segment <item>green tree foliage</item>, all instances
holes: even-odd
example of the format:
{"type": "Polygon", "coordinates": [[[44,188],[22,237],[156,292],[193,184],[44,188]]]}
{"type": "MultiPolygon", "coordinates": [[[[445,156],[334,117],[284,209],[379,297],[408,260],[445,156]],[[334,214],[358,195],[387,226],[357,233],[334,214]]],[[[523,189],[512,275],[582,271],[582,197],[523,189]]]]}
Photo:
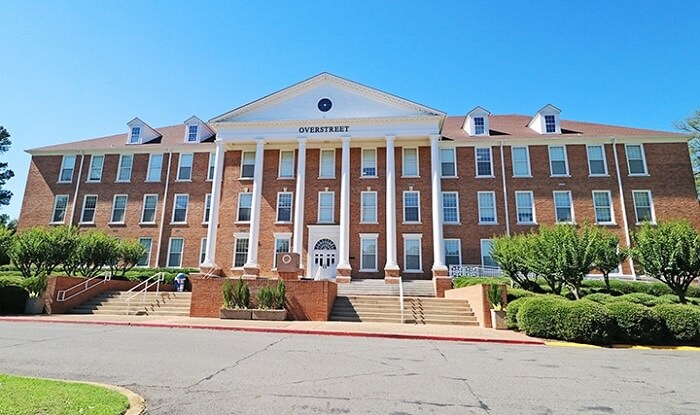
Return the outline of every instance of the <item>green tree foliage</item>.
{"type": "Polygon", "coordinates": [[[532,278],[531,270],[525,260],[528,255],[533,237],[532,235],[522,234],[514,236],[502,236],[493,239],[491,255],[504,273],[507,276],[516,284],[524,289],[531,291],[538,291],[540,287],[532,278]]]}
{"type": "Polygon", "coordinates": [[[0,265],[4,265],[9,263],[9,251],[12,245],[13,239],[14,231],[5,227],[0,226],[0,265]]]}
{"type": "Polygon", "coordinates": [[[559,295],[563,285],[563,280],[562,269],[566,266],[562,262],[564,258],[562,251],[562,233],[559,229],[565,231],[570,227],[565,225],[559,225],[555,228],[541,226],[539,233],[532,237],[525,258],[525,262],[530,270],[545,281],[553,293],[559,295]]]}
{"type": "Polygon", "coordinates": [[[51,249],[49,240],[46,230],[39,227],[35,227],[18,234],[13,239],[9,254],[14,264],[18,267],[24,278],[29,278],[47,275],[51,268],[53,259],[50,253],[51,249]]]}
{"type": "Polygon", "coordinates": [[[83,234],[75,252],[76,269],[85,277],[94,277],[104,266],[110,266],[117,262],[119,255],[119,241],[115,238],[108,235],[102,231],[90,231],[83,234]]]}
{"type": "Polygon", "coordinates": [[[700,196],[700,110],[696,110],[694,114],[687,118],[683,121],[679,122],[676,126],[690,134],[692,137],[688,143],[693,172],[695,180],[696,190],[700,196]]]}
{"type": "MultiPolygon", "coordinates": [[[[8,162],[0,162],[0,206],[8,205],[12,196],[12,192],[2,189],[6,182],[14,176],[14,172],[8,168],[8,162]]],[[[0,126],[0,155],[8,151],[11,145],[10,134],[3,126],[0,126]]]]}
{"type": "Polygon", "coordinates": [[[599,241],[600,245],[595,260],[595,267],[602,272],[607,290],[610,293],[610,287],[609,274],[621,264],[628,256],[627,250],[619,248],[619,241],[618,237],[610,232],[601,232],[599,236],[599,241]]]}
{"type": "Polygon", "coordinates": [[[140,258],[144,256],[147,252],[144,246],[136,240],[122,240],[118,242],[118,257],[111,267],[112,272],[118,277],[123,278],[129,270],[131,270],[138,262],[140,258]]]}

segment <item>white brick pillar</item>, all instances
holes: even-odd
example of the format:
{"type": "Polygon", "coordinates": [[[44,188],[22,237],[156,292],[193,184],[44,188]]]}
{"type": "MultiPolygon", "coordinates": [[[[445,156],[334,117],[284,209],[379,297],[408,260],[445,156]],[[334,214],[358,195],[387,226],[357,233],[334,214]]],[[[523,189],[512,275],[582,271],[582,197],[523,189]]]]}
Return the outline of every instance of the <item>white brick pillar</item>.
{"type": "Polygon", "coordinates": [[[442,209],[441,202],[441,170],[440,147],[439,145],[440,135],[435,134],[430,135],[431,153],[431,181],[432,191],[431,195],[432,203],[432,207],[433,249],[434,255],[432,270],[434,278],[439,277],[448,277],[448,270],[444,263],[443,225],[442,209]]]}
{"type": "Polygon", "coordinates": [[[304,211],[305,190],[306,150],[306,138],[299,138],[298,141],[299,144],[298,149],[297,163],[296,184],[294,220],[294,231],[292,245],[292,252],[300,255],[299,268],[303,270],[303,257],[302,253],[303,249],[304,211]]]}
{"type": "Polygon", "coordinates": [[[400,269],[397,262],[397,253],[396,249],[397,239],[396,219],[397,215],[396,208],[396,196],[395,147],[394,145],[395,137],[391,135],[386,135],[386,203],[386,250],[385,281],[388,283],[398,282],[397,280],[400,274],[400,269]]]}
{"type": "Polygon", "coordinates": [[[340,200],[339,243],[339,247],[338,251],[339,255],[336,280],[338,282],[349,282],[351,274],[351,266],[349,262],[349,218],[350,208],[349,204],[350,194],[350,137],[342,137],[341,179],[340,200]]]}
{"type": "Polygon", "coordinates": [[[260,224],[261,198],[263,175],[264,143],[264,139],[256,139],[256,150],[254,171],[253,184],[253,191],[251,209],[250,227],[249,246],[247,260],[244,266],[244,274],[248,276],[259,276],[258,251],[260,224]]]}
{"type": "Polygon", "coordinates": [[[215,258],[216,250],[216,244],[219,216],[219,208],[220,204],[223,173],[225,149],[223,142],[217,140],[214,167],[214,173],[212,181],[211,200],[209,219],[207,230],[207,242],[204,262],[199,266],[202,268],[216,268],[215,258]]]}

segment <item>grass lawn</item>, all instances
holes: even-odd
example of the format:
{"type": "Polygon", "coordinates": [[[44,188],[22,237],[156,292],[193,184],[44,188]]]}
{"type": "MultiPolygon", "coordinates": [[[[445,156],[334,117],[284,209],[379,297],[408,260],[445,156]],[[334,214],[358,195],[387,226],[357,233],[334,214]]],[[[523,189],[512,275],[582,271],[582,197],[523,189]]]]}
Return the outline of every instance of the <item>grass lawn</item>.
{"type": "Polygon", "coordinates": [[[11,376],[0,374],[0,415],[86,415],[90,414],[103,415],[116,415],[123,414],[128,408],[128,401],[126,397],[117,392],[100,387],[91,385],[11,376]]]}

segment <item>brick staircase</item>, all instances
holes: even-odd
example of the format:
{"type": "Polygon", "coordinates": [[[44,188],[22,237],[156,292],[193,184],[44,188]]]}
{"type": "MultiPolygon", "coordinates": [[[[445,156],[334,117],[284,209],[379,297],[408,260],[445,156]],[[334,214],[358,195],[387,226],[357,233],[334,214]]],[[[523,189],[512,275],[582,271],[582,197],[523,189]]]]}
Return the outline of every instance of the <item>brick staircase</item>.
{"type": "MultiPolygon", "coordinates": [[[[399,284],[386,284],[383,279],[364,279],[366,280],[353,279],[351,283],[347,284],[338,284],[337,296],[399,296],[399,284]]],[[[435,288],[432,280],[403,280],[404,297],[435,297],[435,288]]]]}
{"type": "Polygon", "coordinates": [[[191,297],[191,292],[149,292],[145,294],[145,302],[143,294],[139,295],[132,299],[130,307],[127,307],[126,299],[132,294],[125,291],[108,291],[96,296],[73,309],[70,313],[77,314],[124,315],[128,313],[130,315],[167,316],[189,316],[191,297]]]}

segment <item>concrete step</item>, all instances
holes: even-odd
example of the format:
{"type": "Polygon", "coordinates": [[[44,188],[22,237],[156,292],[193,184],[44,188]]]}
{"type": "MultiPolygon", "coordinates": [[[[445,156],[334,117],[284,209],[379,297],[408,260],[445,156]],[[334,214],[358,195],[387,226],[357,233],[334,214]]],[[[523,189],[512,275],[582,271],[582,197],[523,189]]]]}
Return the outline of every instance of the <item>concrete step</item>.
{"type": "Polygon", "coordinates": [[[120,291],[110,291],[98,295],[76,307],[71,312],[81,314],[124,315],[126,314],[135,315],[185,316],[189,316],[189,312],[191,301],[191,292],[149,292],[144,294],[140,294],[130,300],[130,304],[125,301],[135,293],[120,291]]]}

